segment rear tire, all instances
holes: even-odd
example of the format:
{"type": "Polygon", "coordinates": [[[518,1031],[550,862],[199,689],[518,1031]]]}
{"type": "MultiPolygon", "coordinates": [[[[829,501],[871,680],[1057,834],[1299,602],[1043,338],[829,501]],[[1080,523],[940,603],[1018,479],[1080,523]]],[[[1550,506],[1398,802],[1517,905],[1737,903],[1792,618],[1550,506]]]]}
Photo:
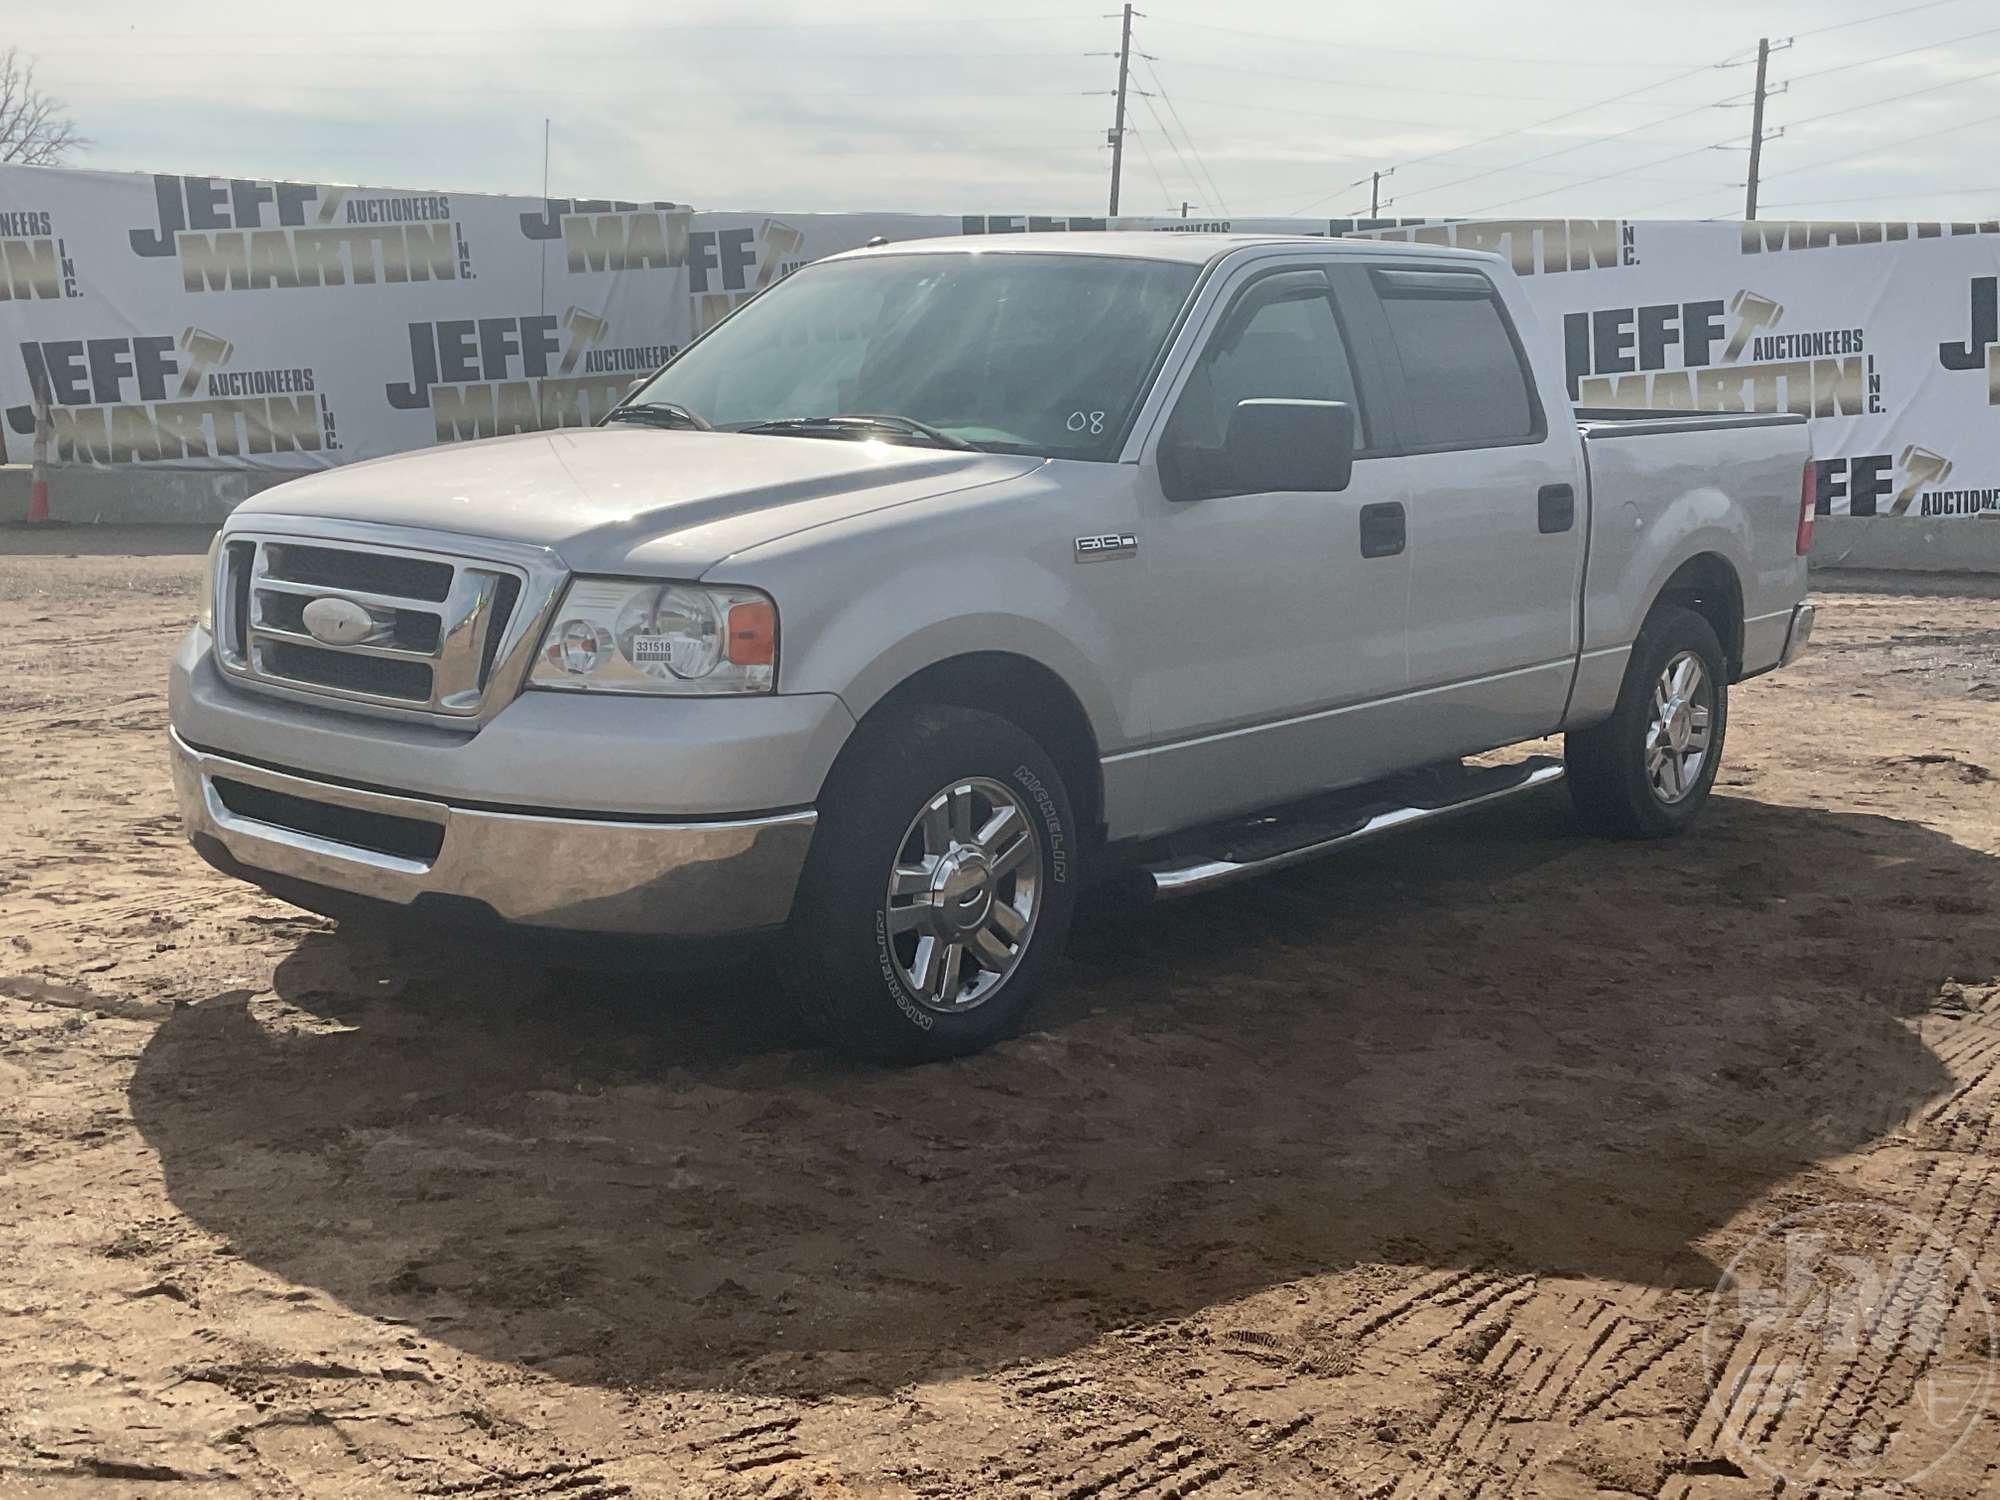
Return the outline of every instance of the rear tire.
{"type": "Polygon", "coordinates": [[[818,1039],[836,1050],[877,1060],[911,1062],[961,1055],[987,1046],[1017,1027],[1067,937],[1077,889],[1075,818],[1061,775],[1038,743],[1012,722],[981,710],[929,705],[887,710],[863,723],[828,779],[788,938],[783,978],[796,1008],[818,1039]]]}
{"type": "Polygon", "coordinates": [[[1567,782],[1577,815],[1595,832],[1618,838],[1657,838],[1677,834],[1691,825],[1707,800],[1721,760],[1727,723],[1728,661],[1711,624],[1697,612],[1675,605],[1660,605],[1646,618],[1634,646],[1614,711],[1605,722],[1565,735],[1567,782]]]}

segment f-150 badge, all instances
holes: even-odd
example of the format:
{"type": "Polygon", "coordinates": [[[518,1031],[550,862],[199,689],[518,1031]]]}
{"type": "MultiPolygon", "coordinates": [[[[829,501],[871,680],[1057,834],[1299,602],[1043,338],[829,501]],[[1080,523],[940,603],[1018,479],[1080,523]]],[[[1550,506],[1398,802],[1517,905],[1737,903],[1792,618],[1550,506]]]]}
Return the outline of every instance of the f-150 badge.
{"type": "Polygon", "coordinates": [[[1079,564],[1136,555],[1136,535],[1129,533],[1108,533],[1099,535],[1075,537],[1075,561],[1079,564]]]}

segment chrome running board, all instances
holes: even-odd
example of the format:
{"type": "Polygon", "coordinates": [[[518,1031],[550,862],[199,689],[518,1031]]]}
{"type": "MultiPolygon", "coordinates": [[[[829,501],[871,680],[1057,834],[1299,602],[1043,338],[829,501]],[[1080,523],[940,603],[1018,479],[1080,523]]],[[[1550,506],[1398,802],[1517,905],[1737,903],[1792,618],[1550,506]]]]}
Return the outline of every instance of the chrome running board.
{"type": "Polygon", "coordinates": [[[1178,855],[1141,866],[1156,900],[1202,892],[1313,859],[1384,834],[1435,821],[1560,781],[1566,772],[1562,763],[1549,757],[1534,757],[1517,765],[1494,768],[1456,768],[1464,792],[1393,805],[1380,795],[1395,779],[1374,789],[1377,795],[1363,806],[1354,806],[1330,825],[1326,815],[1302,818],[1294,831],[1307,832],[1307,841],[1286,845],[1284,824],[1265,818],[1263,829],[1246,835],[1244,824],[1231,825],[1234,846],[1219,853],[1178,855]]]}

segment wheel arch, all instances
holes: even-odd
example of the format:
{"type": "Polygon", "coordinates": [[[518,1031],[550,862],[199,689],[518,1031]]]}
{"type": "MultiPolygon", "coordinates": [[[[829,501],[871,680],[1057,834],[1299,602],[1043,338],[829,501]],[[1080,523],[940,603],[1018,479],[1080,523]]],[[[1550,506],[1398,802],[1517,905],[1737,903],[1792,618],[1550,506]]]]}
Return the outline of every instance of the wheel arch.
{"type": "Polygon", "coordinates": [[[991,712],[1014,723],[1038,742],[1062,774],[1081,828],[1095,832],[1103,827],[1104,798],[1101,755],[1095,730],[1080,698],[1066,680],[1046,664],[1012,651],[971,651],[935,661],[908,675],[875,701],[861,717],[862,724],[883,714],[926,702],[991,712]]]}
{"type": "Polygon", "coordinates": [[[1718,552],[1707,551],[1691,556],[1677,566],[1660,587],[1648,609],[1649,616],[1663,605],[1674,605],[1690,609],[1707,620],[1722,645],[1732,682],[1740,677],[1743,669],[1744,621],[1744,596],[1740,576],[1732,563],[1718,552]]]}

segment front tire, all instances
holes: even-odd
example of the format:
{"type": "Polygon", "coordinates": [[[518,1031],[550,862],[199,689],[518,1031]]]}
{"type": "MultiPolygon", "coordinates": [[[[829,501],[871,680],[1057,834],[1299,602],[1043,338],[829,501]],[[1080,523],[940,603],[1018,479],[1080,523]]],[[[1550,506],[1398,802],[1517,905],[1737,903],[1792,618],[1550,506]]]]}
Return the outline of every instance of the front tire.
{"type": "Polygon", "coordinates": [[[923,1061],[975,1052],[1012,1031],[1030,1005],[1068,933],[1077,883],[1075,821],[1063,778],[1038,743],[1013,723],[990,713],[950,705],[890,709],[864,722],[829,778],[819,803],[820,817],[796,902],[784,966],[786,985],[801,1016],[824,1043],[844,1052],[885,1061],[923,1061]]]}
{"type": "Polygon", "coordinates": [[[1648,616],[1635,643],[1613,714],[1605,722],[1565,735],[1567,779],[1574,807],[1585,824],[1597,832],[1620,838],[1659,838],[1679,833],[1692,824],[1707,799],[1719,767],[1727,723],[1728,662],[1713,628],[1704,617],[1684,607],[1662,604],[1648,616]]]}

